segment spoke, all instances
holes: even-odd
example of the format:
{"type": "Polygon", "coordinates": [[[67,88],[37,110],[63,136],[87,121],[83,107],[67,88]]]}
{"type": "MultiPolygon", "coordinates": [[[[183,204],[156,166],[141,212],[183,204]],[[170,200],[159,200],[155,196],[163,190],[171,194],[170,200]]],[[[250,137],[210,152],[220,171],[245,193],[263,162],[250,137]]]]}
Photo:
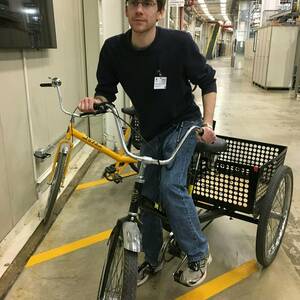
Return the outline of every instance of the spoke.
{"type": "Polygon", "coordinates": [[[122,289],[120,285],[120,278],[122,278],[123,271],[122,270],[122,265],[121,268],[121,272],[118,277],[115,274],[117,273],[120,261],[122,260],[122,251],[120,251],[120,255],[118,261],[118,263],[114,270],[115,270],[113,278],[114,282],[116,282],[119,284],[114,284],[116,290],[116,294],[117,293],[121,294],[121,289],[122,289]]]}
{"type": "Polygon", "coordinates": [[[285,186],[286,188],[286,184],[284,179],[283,179],[280,185],[280,191],[279,189],[280,197],[280,203],[281,211],[282,211],[284,207],[284,203],[286,191],[285,186]]]}
{"type": "Polygon", "coordinates": [[[267,246],[267,254],[272,255],[277,247],[279,243],[281,236],[282,225],[284,224],[286,217],[285,211],[286,209],[285,205],[286,201],[285,202],[286,196],[286,182],[285,177],[280,183],[276,194],[274,198],[272,208],[269,217],[267,228],[267,236],[266,240],[267,246]]]}
{"type": "Polygon", "coordinates": [[[285,176],[281,181],[279,185],[275,196],[274,197],[267,225],[266,240],[265,239],[266,246],[265,250],[267,256],[271,257],[275,252],[279,245],[283,235],[283,232],[287,222],[287,217],[291,199],[290,194],[291,185],[290,183],[291,181],[290,176],[285,176]]]}
{"type": "MultiPolygon", "coordinates": [[[[120,252],[120,254],[117,260],[114,260],[118,262],[116,266],[114,266],[114,269],[113,278],[115,278],[115,275],[118,270],[118,267],[121,260],[122,262],[122,253],[123,255],[122,251],[118,251],[120,252]]],[[[122,267],[121,269],[121,274],[122,272],[122,267]]],[[[121,247],[120,250],[122,250],[121,247]]]]}
{"type": "Polygon", "coordinates": [[[278,191],[275,196],[273,207],[274,211],[275,210],[279,209],[281,212],[282,208],[281,197],[281,193],[278,189],[278,191]]]}
{"type": "Polygon", "coordinates": [[[269,220],[271,221],[270,227],[271,225],[272,238],[272,242],[277,232],[278,227],[279,223],[280,222],[276,222],[278,221],[274,219],[269,220]]]}
{"type": "Polygon", "coordinates": [[[266,244],[265,251],[266,255],[268,255],[269,243],[269,234],[267,230],[266,239],[266,244]]]}
{"type": "Polygon", "coordinates": [[[267,246],[268,244],[268,249],[270,249],[270,248],[273,243],[274,238],[275,234],[274,235],[273,229],[271,225],[271,224],[268,223],[268,227],[269,229],[267,235],[269,238],[268,237],[268,242],[267,246]]]}
{"type": "Polygon", "coordinates": [[[275,208],[279,207],[281,212],[282,212],[284,204],[285,192],[285,180],[283,179],[280,184],[277,192],[275,196],[273,208],[274,206],[274,210],[275,208]]]}
{"type": "Polygon", "coordinates": [[[122,287],[120,283],[121,279],[122,281],[123,270],[122,266],[119,267],[121,260],[122,262],[123,254],[123,250],[122,245],[120,245],[118,240],[116,248],[117,247],[113,260],[111,267],[110,272],[112,271],[114,273],[110,273],[110,275],[108,279],[109,281],[109,285],[107,289],[108,293],[114,297],[118,297],[115,299],[119,299],[121,297],[121,293],[122,287]]]}
{"type": "Polygon", "coordinates": [[[109,286],[107,288],[108,292],[109,291],[112,285],[113,281],[113,277],[114,273],[111,273],[112,269],[114,272],[115,268],[115,261],[116,263],[115,257],[117,253],[118,249],[119,248],[117,248],[113,258],[112,265],[110,267],[108,282],[109,280],[109,286]]]}
{"type": "Polygon", "coordinates": [[[282,213],[274,212],[276,211],[271,211],[270,216],[270,218],[280,221],[283,217],[282,213]]]}

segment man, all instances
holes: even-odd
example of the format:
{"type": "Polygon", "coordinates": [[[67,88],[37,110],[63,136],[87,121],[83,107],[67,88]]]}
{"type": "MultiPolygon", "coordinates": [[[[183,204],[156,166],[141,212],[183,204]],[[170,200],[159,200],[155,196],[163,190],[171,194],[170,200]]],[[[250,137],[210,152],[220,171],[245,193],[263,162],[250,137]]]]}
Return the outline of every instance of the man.
{"type": "MultiPolygon", "coordinates": [[[[80,111],[88,112],[93,111],[94,102],[115,101],[118,82],[122,85],[136,109],[140,122],[141,133],[146,142],[141,149],[141,154],[163,159],[169,157],[184,134],[193,125],[201,125],[201,114],[192,94],[190,82],[198,85],[202,89],[203,99],[203,124],[204,133],[202,137],[203,142],[212,143],[215,139],[215,135],[212,129],[213,116],[216,99],[216,92],[215,71],[207,64],[190,35],[184,32],[164,29],[156,26],[157,21],[163,17],[164,12],[165,0],[126,0],[126,13],[131,29],[125,33],[106,40],[101,51],[97,73],[98,84],[96,88],[95,98],[88,97],[81,100],[79,107],[80,111]]],[[[180,280],[184,285],[193,286],[200,283],[205,279],[207,267],[211,260],[209,253],[207,240],[201,231],[200,225],[192,198],[188,194],[186,187],[187,170],[196,145],[196,134],[191,134],[184,144],[171,165],[165,166],[148,166],[146,170],[143,196],[153,201],[159,201],[166,211],[171,228],[180,247],[188,255],[188,265],[182,274],[180,280]]],[[[139,268],[139,284],[145,282],[149,276],[160,270],[159,253],[163,242],[161,220],[149,213],[142,212],[142,222],[143,246],[145,253],[145,261],[139,268]]]]}

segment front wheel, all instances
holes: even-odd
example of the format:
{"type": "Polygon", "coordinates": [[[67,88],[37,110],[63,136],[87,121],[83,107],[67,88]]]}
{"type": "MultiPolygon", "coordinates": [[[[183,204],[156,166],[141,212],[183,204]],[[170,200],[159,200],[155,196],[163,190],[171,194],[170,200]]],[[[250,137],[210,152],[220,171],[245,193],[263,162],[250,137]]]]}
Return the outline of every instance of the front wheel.
{"type": "Polygon", "coordinates": [[[260,210],[260,216],[257,230],[256,241],[256,254],[258,262],[264,267],[269,266],[275,258],[279,249],[287,224],[292,199],[293,185],[293,177],[292,170],[286,166],[280,166],[271,180],[266,194],[263,200],[260,210]]]}
{"type": "Polygon", "coordinates": [[[53,179],[52,181],[50,190],[45,210],[45,215],[43,221],[45,225],[49,220],[58,194],[63,180],[65,166],[67,157],[67,153],[60,152],[58,156],[57,162],[55,167],[53,179]]]}
{"type": "Polygon", "coordinates": [[[134,300],[136,297],[138,262],[138,253],[130,251],[124,248],[124,243],[121,224],[117,224],[112,233],[109,242],[109,248],[107,258],[103,268],[97,300],[134,300]]]}

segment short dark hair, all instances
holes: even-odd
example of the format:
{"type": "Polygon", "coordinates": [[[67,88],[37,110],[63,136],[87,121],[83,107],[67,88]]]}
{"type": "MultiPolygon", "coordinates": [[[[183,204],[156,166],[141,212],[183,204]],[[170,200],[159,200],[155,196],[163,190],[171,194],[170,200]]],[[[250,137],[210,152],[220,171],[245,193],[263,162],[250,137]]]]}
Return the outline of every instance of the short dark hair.
{"type": "Polygon", "coordinates": [[[160,11],[164,9],[165,7],[166,0],[157,0],[158,10],[160,11]]]}
{"type": "MultiPolygon", "coordinates": [[[[166,0],[156,0],[158,8],[158,11],[160,11],[164,9],[165,8],[166,0]]],[[[126,0],[126,4],[128,1],[129,0],[126,0]]]]}

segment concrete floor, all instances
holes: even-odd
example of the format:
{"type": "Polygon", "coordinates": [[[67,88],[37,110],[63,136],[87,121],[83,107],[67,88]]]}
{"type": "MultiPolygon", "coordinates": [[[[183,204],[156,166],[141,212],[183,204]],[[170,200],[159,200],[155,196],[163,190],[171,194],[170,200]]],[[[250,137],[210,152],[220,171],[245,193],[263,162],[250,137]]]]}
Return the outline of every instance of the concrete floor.
{"type": "MultiPolygon", "coordinates": [[[[300,212],[300,161],[299,157],[300,141],[300,102],[291,99],[286,91],[267,91],[252,85],[247,77],[243,76],[242,70],[232,70],[228,58],[212,62],[217,71],[218,85],[218,101],[215,118],[217,122],[216,132],[219,134],[289,146],[285,163],[293,168],[294,176],[294,194],[290,220],[282,246],[274,263],[265,270],[259,270],[245,280],[215,296],[211,299],[231,300],[236,299],[275,299],[299,299],[300,291],[300,232],[299,228],[300,212]]],[[[25,300],[95,299],[101,270],[106,251],[106,242],[101,242],[71,253],[25,269],[19,277],[5,299],[10,300],[20,299],[25,300]]],[[[118,185],[112,183],[74,193],[44,240],[35,253],[40,253],[112,228],[117,217],[122,216],[128,211],[128,201],[134,180],[131,176],[118,185]]],[[[255,258],[255,247],[256,225],[223,217],[215,221],[206,231],[210,244],[213,259],[206,282],[248,261],[255,258]]],[[[173,282],[172,274],[178,265],[174,259],[171,263],[167,264],[161,273],[138,289],[138,299],[175,299],[191,290],[173,282]]],[[[109,161],[100,155],[82,182],[100,179],[104,165],[109,161]]]]}

